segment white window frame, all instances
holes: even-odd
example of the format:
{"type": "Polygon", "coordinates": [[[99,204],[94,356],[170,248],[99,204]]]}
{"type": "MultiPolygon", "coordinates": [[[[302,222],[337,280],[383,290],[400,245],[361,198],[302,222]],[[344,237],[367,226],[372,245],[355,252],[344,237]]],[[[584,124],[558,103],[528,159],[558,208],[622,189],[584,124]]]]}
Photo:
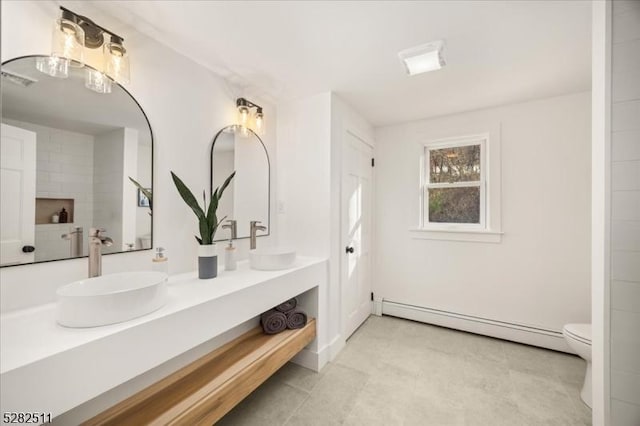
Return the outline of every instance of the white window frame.
{"type": "Polygon", "coordinates": [[[501,122],[497,121],[485,122],[479,130],[475,123],[468,123],[461,119],[454,127],[461,131],[456,135],[451,133],[449,137],[443,138],[440,133],[434,137],[433,133],[436,129],[424,128],[418,144],[420,152],[419,163],[420,175],[416,177],[416,209],[420,213],[416,216],[417,226],[408,230],[412,239],[454,241],[476,243],[501,243],[503,234],[501,225],[503,216],[501,212],[502,200],[501,122]],[[480,224],[429,223],[425,221],[425,205],[425,186],[429,168],[427,148],[434,148],[457,146],[466,142],[470,144],[484,140],[484,147],[481,158],[481,175],[483,193],[481,211],[485,214],[480,224]]]}
{"type": "Polygon", "coordinates": [[[421,212],[420,219],[421,229],[431,230],[483,231],[487,229],[487,188],[488,184],[487,173],[487,160],[488,135],[484,134],[429,142],[424,145],[424,159],[421,171],[421,212]],[[429,222],[429,197],[428,193],[429,189],[452,188],[464,188],[467,187],[478,187],[480,191],[479,223],[463,223],[429,222]],[[429,182],[430,176],[430,151],[435,150],[457,147],[471,146],[474,145],[480,145],[480,181],[447,183],[433,183],[429,182]]]}

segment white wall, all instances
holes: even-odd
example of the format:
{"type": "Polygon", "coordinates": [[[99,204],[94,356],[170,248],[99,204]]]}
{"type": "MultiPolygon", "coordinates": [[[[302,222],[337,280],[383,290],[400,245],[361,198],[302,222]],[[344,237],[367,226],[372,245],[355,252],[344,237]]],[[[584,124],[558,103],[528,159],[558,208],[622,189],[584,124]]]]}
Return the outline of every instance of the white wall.
{"type": "MultiPolygon", "coordinates": [[[[217,187],[221,186],[227,177],[234,171],[236,166],[234,162],[235,154],[235,150],[224,151],[216,152],[214,157],[213,178],[214,186],[217,187]]],[[[235,185],[235,177],[229,185],[222,200],[218,205],[218,220],[226,216],[229,219],[234,219],[235,203],[234,191],[235,185]]],[[[223,236],[231,237],[231,230],[220,229],[217,234],[218,237],[223,236]]],[[[242,223],[241,225],[249,226],[250,225],[242,223]]]]}
{"type": "Polygon", "coordinates": [[[495,320],[560,331],[567,322],[590,322],[590,93],[581,93],[549,99],[477,111],[376,129],[376,236],[377,240],[374,273],[376,298],[495,320]],[[501,130],[502,162],[502,242],[490,243],[413,239],[409,229],[418,227],[420,157],[423,142],[440,138],[485,133],[497,124],[501,130]]]}
{"type": "Polygon", "coordinates": [[[138,166],[138,160],[139,138],[137,129],[124,128],[124,136],[123,155],[122,159],[123,165],[120,191],[122,195],[122,208],[123,212],[122,219],[122,226],[123,244],[121,250],[123,251],[127,250],[131,247],[135,248],[136,241],[139,235],[143,235],[136,230],[137,218],[137,189],[128,178],[137,174],[138,166]]]}
{"type": "MultiPolygon", "coordinates": [[[[268,218],[269,192],[268,171],[268,163],[261,145],[254,136],[249,139],[235,136],[233,156],[233,170],[226,172],[220,180],[216,180],[216,186],[220,186],[234,169],[237,173],[234,178],[232,203],[233,207],[233,214],[227,218],[237,220],[238,235],[243,236],[249,235],[251,221],[260,221],[263,226],[269,227],[268,218]]],[[[219,215],[220,220],[224,215],[219,215]]]]}
{"type": "Polygon", "coordinates": [[[610,79],[611,53],[611,1],[593,2],[592,15],[592,225],[591,239],[592,301],[592,416],[593,426],[602,426],[609,425],[610,411],[610,396],[609,384],[610,372],[609,347],[610,323],[609,319],[610,301],[610,202],[610,153],[611,149],[610,112],[611,107],[610,96],[611,83],[610,79]]]}
{"type": "Polygon", "coordinates": [[[617,426],[631,426],[640,424],[640,76],[640,2],[624,2],[614,1],[612,10],[611,81],[611,239],[610,361],[611,424],[617,426]]]}
{"type": "Polygon", "coordinates": [[[277,182],[278,202],[278,220],[280,232],[278,240],[280,244],[292,244],[300,254],[315,256],[327,256],[329,251],[329,243],[326,237],[329,233],[329,211],[327,207],[330,202],[330,150],[331,136],[330,105],[331,93],[324,93],[286,104],[279,105],[278,138],[279,147],[277,160],[279,165],[277,182]]]}
{"type": "MultiPolygon", "coordinates": [[[[138,147],[138,162],[136,175],[132,177],[146,188],[151,188],[151,168],[147,166],[152,162],[152,147],[141,142],[138,147]]],[[[136,231],[139,238],[151,233],[151,227],[152,221],[149,215],[151,211],[148,207],[137,207],[137,200],[136,203],[136,231]]],[[[139,239],[135,241],[136,245],[136,248],[142,248],[141,242],[139,239]]],[[[137,198],[137,187],[135,193],[137,198]]]]}
{"type": "Polygon", "coordinates": [[[103,253],[124,251],[124,243],[123,226],[125,213],[123,202],[125,195],[122,190],[123,186],[125,155],[125,127],[96,135],[94,150],[94,179],[93,183],[94,201],[94,218],[92,226],[105,229],[105,235],[113,240],[113,245],[102,249],[103,253]]]}
{"type": "MultiPolygon", "coordinates": [[[[331,135],[331,93],[322,93],[307,98],[278,105],[277,141],[278,139],[277,202],[278,245],[295,247],[298,254],[328,258],[330,254],[330,157],[331,135]]],[[[336,284],[330,277],[329,286],[319,287],[318,299],[320,312],[317,324],[318,346],[313,349],[323,354],[327,362],[330,342],[336,338],[335,334],[330,332],[331,324],[338,317],[329,317],[329,287],[336,284]]]]}
{"type": "Polygon", "coordinates": [[[342,255],[340,228],[341,210],[340,184],[342,173],[342,145],[345,132],[351,130],[373,144],[373,128],[361,116],[333,93],[326,92],[284,104],[278,105],[278,197],[277,202],[279,235],[277,240],[280,244],[295,247],[299,254],[329,258],[329,283],[319,294],[320,311],[323,313],[318,324],[319,345],[317,349],[324,361],[332,359],[344,344],[346,337],[342,334],[341,311],[340,263],[342,255]]]}
{"type": "Polygon", "coordinates": [[[105,235],[113,239],[113,244],[102,248],[102,254],[119,252],[128,250],[131,244],[135,248],[138,237],[148,233],[149,219],[147,215],[147,224],[139,233],[136,228],[138,219],[137,194],[137,187],[130,181],[128,177],[136,177],[138,172],[138,131],[130,128],[121,128],[96,135],[94,150],[94,220],[92,226],[106,229],[105,235]]]}
{"type": "MultiPolygon", "coordinates": [[[[144,109],[150,121],[154,136],[154,246],[164,246],[167,250],[170,274],[197,269],[197,244],[193,236],[199,232],[193,212],[180,200],[168,171],[173,170],[198,193],[209,186],[209,155],[212,138],[220,128],[236,121],[235,98],[243,95],[263,106],[265,115],[270,122],[276,122],[275,108],[267,102],[241,90],[199,65],[99,11],[86,2],[63,2],[77,13],[89,16],[102,25],[123,34],[130,53],[132,81],[127,88],[144,109]]],[[[86,277],[86,258],[0,269],[1,309],[5,311],[55,301],[55,288],[62,284],[86,277]]],[[[25,55],[50,53],[51,29],[54,21],[59,15],[56,1],[10,1],[2,3],[2,26],[1,49],[2,61],[25,55]]],[[[151,268],[152,251],[109,255],[103,259],[103,273],[151,268]]],[[[275,159],[275,128],[271,125],[263,138],[271,159],[275,159]]],[[[240,259],[247,256],[248,240],[240,240],[238,244],[240,259]]],[[[275,177],[275,160],[270,169],[275,177]]]]}

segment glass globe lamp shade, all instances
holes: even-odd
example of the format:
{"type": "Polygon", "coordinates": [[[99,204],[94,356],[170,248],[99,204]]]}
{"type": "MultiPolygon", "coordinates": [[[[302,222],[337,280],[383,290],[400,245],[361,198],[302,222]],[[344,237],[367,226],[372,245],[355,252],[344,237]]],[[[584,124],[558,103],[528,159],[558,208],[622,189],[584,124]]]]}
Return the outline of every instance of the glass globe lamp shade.
{"type": "Polygon", "coordinates": [[[68,19],[60,18],[55,21],[52,37],[52,56],[69,59],[72,67],[83,67],[85,63],[84,60],[85,36],[84,30],[76,23],[68,19]]]}
{"type": "Polygon", "coordinates": [[[105,69],[105,73],[115,81],[119,83],[130,83],[130,73],[129,58],[126,50],[123,46],[121,42],[111,42],[105,44],[103,49],[105,69]]]}
{"type": "Polygon", "coordinates": [[[69,59],[52,56],[48,56],[46,57],[40,57],[36,58],[36,69],[39,71],[52,77],[61,78],[67,78],[69,74],[69,67],[71,61],[69,59]]]}
{"type": "Polygon", "coordinates": [[[263,136],[266,132],[266,126],[265,122],[264,115],[260,109],[256,114],[255,117],[254,128],[255,126],[255,131],[258,135],[263,136]]]}
{"type": "Polygon", "coordinates": [[[86,69],[85,74],[85,87],[95,92],[102,94],[106,94],[111,93],[112,87],[112,80],[108,76],[101,72],[96,70],[90,69],[86,69]]]}

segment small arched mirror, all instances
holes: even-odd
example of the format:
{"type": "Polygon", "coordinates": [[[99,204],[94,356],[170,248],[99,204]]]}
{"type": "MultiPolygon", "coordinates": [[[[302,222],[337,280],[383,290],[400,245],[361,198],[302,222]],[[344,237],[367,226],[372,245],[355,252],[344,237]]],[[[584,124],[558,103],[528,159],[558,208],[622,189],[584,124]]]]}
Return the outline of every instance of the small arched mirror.
{"type": "MultiPolygon", "coordinates": [[[[221,200],[218,209],[218,220],[235,220],[237,224],[237,238],[249,238],[250,221],[259,221],[268,228],[266,232],[258,236],[269,235],[270,231],[270,164],[268,154],[265,146],[261,139],[250,129],[242,129],[235,124],[224,128],[217,133],[213,141],[211,153],[211,187],[212,191],[223,183],[226,178],[235,170],[236,174],[221,200]]],[[[231,239],[231,229],[220,227],[217,232],[215,241],[222,241],[231,239]]]]}

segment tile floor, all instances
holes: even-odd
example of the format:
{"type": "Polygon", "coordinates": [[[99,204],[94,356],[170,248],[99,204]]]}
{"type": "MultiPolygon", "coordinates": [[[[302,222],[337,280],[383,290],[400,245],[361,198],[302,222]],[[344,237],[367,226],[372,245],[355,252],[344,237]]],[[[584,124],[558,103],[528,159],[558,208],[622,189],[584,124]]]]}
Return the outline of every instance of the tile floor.
{"type": "Polygon", "coordinates": [[[584,361],[575,356],[395,318],[371,316],[349,340],[340,355],[319,373],[291,364],[287,364],[220,421],[219,425],[291,425],[398,425],[443,426],[447,425],[512,426],[556,425],[563,426],[591,425],[591,413],[578,397],[586,365],[584,361]]]}

